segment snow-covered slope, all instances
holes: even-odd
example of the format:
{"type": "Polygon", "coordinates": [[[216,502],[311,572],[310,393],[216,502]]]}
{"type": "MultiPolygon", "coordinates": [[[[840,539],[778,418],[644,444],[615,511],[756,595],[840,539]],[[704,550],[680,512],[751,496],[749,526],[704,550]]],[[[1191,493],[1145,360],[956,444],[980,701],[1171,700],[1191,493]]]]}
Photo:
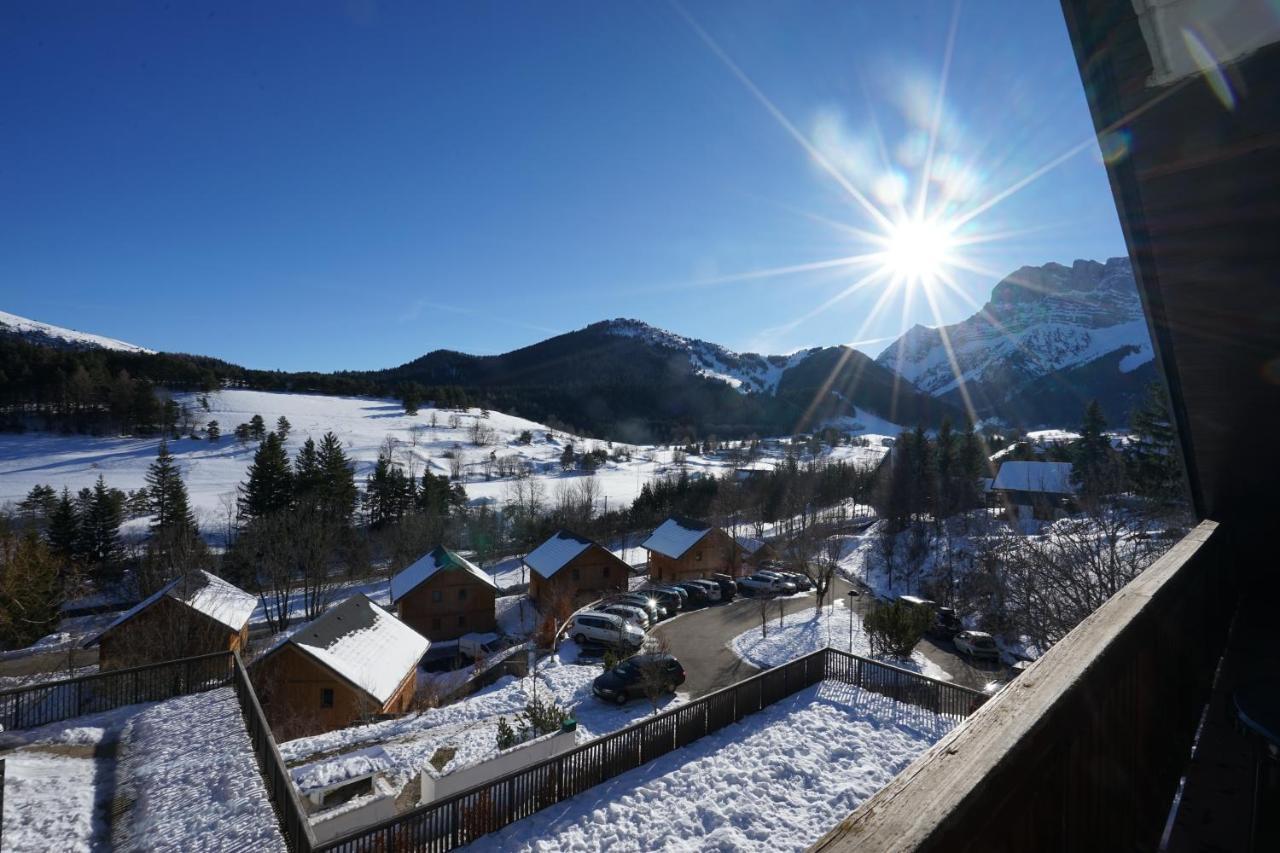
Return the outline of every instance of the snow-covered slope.
{"type": "Polygon", "coordinates": [[[701,375],[722,381],[743,393],[775,393],[784,372],[801,363],[813,353],[815,349],[801,350],[789,355],[761,355],[754,353],[736,353],[719,345],[698,339],[687,338],[638,320],[616,319],[600,324],[610,333],[621,336],[639,338],[651,344],[686,354],[695,371],[701,375]]]}
{"type": "Polygon", "coordinates": [[[0,333],[8,333],[41,344],[64,347],[83,348],[100,348],[131,352],[147,353],[153,351],[133,344],[102,336],[80,332],[25,318],[5,312],[0,311],[0,333]]]}
{"type": "MultiPolygon", "coordinates": [[[[1104,263],[1078,259],[1070,268],[1056,263],[1021,268],[996,285],[986,306],[962,322],[939,328],[915,326],[881,353],[877,361],[935,396],[954,395],[962,382],[1001,415],[999,401],[1010,401],[1037,380],[1079,370],[1111,355],[1117,362],[1113,370],[1091,373],[1091,382],[1103,385],[1152,362],[1153,353],[1129,258],[1113,258],[1104,263]]],[[[1107,387],[1083,388],[1085,397],[1106,397],[1107,387]]]]}
{"type": "MultiPolygon", "coordinates": [[[[609,447],[605,442],[579,438],[525,419],[496,412],[436,410],[425,406],[416,416],[407,415],[395,400],[236,390],[225,390],[209,395],[210,409],[204,411],[194,395],[175,395],[175,399],[191,408],[201,429],[216,419],[223,435],[217,444],[187,437],[170,442],[203,529],[214,536],[226,525],[226,506],[234,506],[237,485],[243,481],[257,444],[240,444],[231,436],[235,427],[259,413],[270,428],[282,414],[292,425],[286,444],[292,456],[309,435],[318,441],[327,430],[336,433],[356,467],[357,482],[362,486],[383,447],[391,446],[394,458],[418,477],[426,470],[443,475],[452,474],[450,454],[461,456],[461,478],[471,500],[503,505],[514,482],[503,460],[528,468],[551,500],[558,489],[576,487],[585,475],[560,470],[559,458],[567,441],[580,451],[609,447]],[[523,445],[519,438],[528,430],[532,441],[523,445]],[[484,445],[475,444],[477,425],[484,445]]],[[[76,490],[92,485],[100,473],[109,486],[129,490],[141,488],[158,446],[157,438],[73,436],[34,432],[0,435],[0,504],[19,501],[37,483],[76,490]]],[[[649,479],[678,472],[671,448],[613,443],[612,448],[625,450],[629,458],[609,459],[593,477],[601,510],[630,503],[649,479]]],[[[727,455],[691,456],[684,464],[691,477],[731,471],[736,462],[727,455]]],[[[854,464],[876,464],[885,451],[871,434],[873,448],[841,446],[828,452],[854,464]]],[[[758,464],[772,466],[782,458],[783,447],[770,447],[758,464]]],[[[878,421],[868,424],[840,425],[849,432],[866,433],[886,424],[878,421]]]]}

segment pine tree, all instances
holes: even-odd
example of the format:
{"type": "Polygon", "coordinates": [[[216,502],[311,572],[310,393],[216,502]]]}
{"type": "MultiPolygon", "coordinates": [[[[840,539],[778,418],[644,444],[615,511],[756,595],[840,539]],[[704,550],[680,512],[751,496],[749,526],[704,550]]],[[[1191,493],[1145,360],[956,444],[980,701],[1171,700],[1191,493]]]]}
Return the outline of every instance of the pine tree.
{"type": "Polygon", "coordinates": [[[104,478],[100,475],[95,485],[88,509],[81,524],[84,556],[93,564],[110,569],[118,561],[120,549],[119,532],[121,522],[121,507],[106,486],[104,478]]]}
{"type": "Polygon", "coordinates": [[[166,398],[163,403],[161,409],[161,423],[162,431],[167,435],[173,437],[178,437],[178,424],[180,413],[180,408],[178,403],[171,398],[166,398]]]}
{"type": "Polygon", "coordinates": [[[30,489],[26,497],[18,503],[18,508],[23,515],[30,520],[44,520],[48,518],[56,507],[58,500],[57,492],[49,485],[38,484],[30,489]]]}
{"type": "Polygon", "coordinates": [[[1081,496],[1086,499],[1096,499],[1116,490],[1116,459],[1106,432],[1107,425],[1100,406],[1095,399],[1087,405],[1083,415],[1080,431],[1082,436],[1071,447],[1072,465],[1072,480],[1081,496]]]}
{"type": "Polygon", "coordinates": [[[293,500],[293,479],[289,461],[282,442],[276,433],[268,433],[261,443],[248,470],[248,481],[240,486],[239,508],[242,515],[252,520],[289,508],[293,500]]]}
{"type": "Polygon", "coordinates": [[[338,438],[332,432],[328,432],[322,437],[317,454],[317,460],[321,475],[322,507],[327,515],[345,522],[349,522],[354,512],[359,493],[354,478],[354,468],[346,455],[338,438]]]}
{"type": "Polygon", "coordinates": [[[251,437],[251,426],[247,423],[241,423],[234,428],[234,435],[238,443],[242,445],[247,444],[251,437]]]}
{"type": "Polygon", "coordinates": [[[49,519],[47,534],[50,549],[58,556],[65,560],[73,559],[78,554],[81,542],[80,517],[68,489],[64,487],[61,497],[49,519]]]}
{"type": "Polygon", "coordinates": [[[293,482],[295,499],[298,505],[313,508],[318,506],[322,498],[323,474],[319,461],[319,455],[314,440],[308,437],[295,455],[293,463],[293,482]]]}
{"type": "Polygon", "coordinates": [[[68,581],[64,565],[37,536],[33,530],[18,536],[7,530],[0,530],[0,645],[20,647],[28,645],[52,631],[58,625],[61,604],[65,598],[68,581]]]}
{"type": "Polygon", "coordinates": [[[575,454],[572,442],[566,444],[560,456],[559,461],[562,470],[567,471],[571,470],[574,466],[575,462],[575,454]]]}
{"type": "Polygon", "coordinates": [[[276,433],[282,442],[286,440],[291,430],[291,424],[285,416],[281,415],[278,419],[276,425],[276,433]]]}
{"type": "Polygon", "coordinates": [[[249,421],[249,427],[250,435],[253,439],[261,441],[264,437],[266,433],[265,422],[260,414],[254,414],[249,421]]]}
{"type": "Polygon", "coordinates": [[[420,392],[416,385],[410,384],[403,388],[401,394],[401,400],[405,414],[412,416],[416,416],[419,412],[419,408],[421,404],[422,400],[420,392]]]}
{"type": "Polygon", "coordinates": [[[1130,422],[1132,439],[1126,450],[1126,460],[1135,491],[1139,494],[1164,503],[1176,503],[1185,500],[1184,479],[1176,432],[1169,413],[1167,392],[1161,383],[1153,382],[1147,389],[1144,399],[1131,413],[1130,422]]]}
{"type": "Polygon", "coordinates": [[[157,458],[148,469],[146,480],[150,502],[149,509],[152,515],[151,530],[153,535],[165,534],[169,538],[176,539],[183,535],[196,535],[197,527],[189,505],[187,490],[175,462],[167,447],[167,442],[162,439],[158,451],[157,458]]]}
{"type": "Polygon", "coordinates": [[[212,420],[207,423],[206,432],[208,441],[212,443],[217,443],[220,438],[220,428],[218,423],[216,420],[212,420]]]}

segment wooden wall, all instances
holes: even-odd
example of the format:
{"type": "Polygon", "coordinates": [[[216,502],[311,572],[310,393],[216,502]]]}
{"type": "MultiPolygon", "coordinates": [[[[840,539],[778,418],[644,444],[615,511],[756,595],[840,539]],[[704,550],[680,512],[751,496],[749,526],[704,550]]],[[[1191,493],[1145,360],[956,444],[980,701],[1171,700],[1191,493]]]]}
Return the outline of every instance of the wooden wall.
{"type": "Polygon", "coordinates": [[[706,577],[713,573],[723,573],[739,577],[749,567],[742,549],[722,530],[716,527],[679,559],[674,559],[653,551],[649,551],[649,575],[654,581],[675,582],[706,577]]]}
{"type": "Polygon", "coordinates": [[[103,635],[99,642],[99,668],[103,671],[222,651],[241,651],[246,647],[248,638],[248,622],[239,631],[235,631],[195,610],[166,596],[160,599],[125,622],[103,635]]]}
{"type": "Polygon", "coordinates": [[[626,592],[631,568],[623,561],[601,546],[593,544],[559,570],[548,580],[531,569],[529,595],[535,603],[540,603],[561,590],[571,596],[575,603],[587,601],[612,593],[626,592]]]}
{"type": "Polygon", "coordinates": [[[288,739],[320,733],[348,726],[369,715],[379,713],[401,713],[410,710],[416,691],[416,668],[410,670],[393,696],[385,704],[379,704],[369,695],[291,644],[285,644],[251,666],[252,679],[268,721],[279,739],[288,739]],[[321,707],[324,689],[333,690],[333,707],[321,707]]]}
{"type": "Polygon", "coordinates": [[[399,619],[433,642],[451,640],[473,632],[490,632],[496,628],[495,605],[495,591],[492,586],[464,570],[442,570],[413,589],[396,603],[399,619]]]}

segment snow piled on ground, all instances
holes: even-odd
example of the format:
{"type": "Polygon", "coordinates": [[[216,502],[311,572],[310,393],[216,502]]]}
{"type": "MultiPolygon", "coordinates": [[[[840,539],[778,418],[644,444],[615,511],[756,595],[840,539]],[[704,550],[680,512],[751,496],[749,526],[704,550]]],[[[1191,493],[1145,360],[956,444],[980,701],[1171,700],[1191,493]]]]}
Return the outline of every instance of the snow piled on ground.
{"type": "MultiPolygon", "coordinates": [[[[280,744],[282,754],[303,788],[374,770],[386,771],[388,780],[398,791],[412,780],[440,749],[451,748],[456,751],[442,772],[463,768],[496,754],[497,719],[504,715],[509,721],[521,712],[535,694],[544,701],[551,698],[570,711],[578,724],[578,741],[582,742],[637,722],[653,712],[647,700],[634,701],[622,708],[600,701],[591,692],[591,682],[603,672],[601,665],[576,665],[576,646],[566,642],[558,654],[540,661],[532,678],[503,677],[490,686],[453,704],[384,722],[347,728],[280,744]],[[365,749],[376,745],[380,750],[365,749]]],[[[667,710],[687,700],[686,695],[663,696],[658,710],[667,710]]]]}
{"type": "MultiPolygon", "coordinates": [[[[871,657],[871,650],[859,615],[849,610],[845,601],[841,600],[825,606],[819,612],[812,608],[785,613],[780,627],[776,609],[771,605],[766,629],[757,626],[734,637],[729,644],[733,652],[745,661],[761,668],[777,666],[829,646],[865,657],[871,657]],[[850,649],[850,629],[852,625],[852,649],[850,649]]],[[[950,680],[950,675],[916,651],[909,661],[887,660],[892,665],[915,671],[937,679],[950,680]]]]}
{"type": "Polygon", "coordinates": [[[924,710],[843,684],[824,682],[779,702],[731,726],[475,842],[469,849],[482,851],[625,850],[803,850],[891,780],[919,754],[949,731],[953,722],[924,710]]]}
{"type": "Polygon", "coordinates": [[[6,759],[3,841],[4,851],[85,851],[111,848],[108,833],[122,848],[155,851],[285,851],[233,689],[222,688],[162,702],[134,705],[32,729],[0,734],[0,756],[6,759]],[[110,806],[114,801],[133,802],[109,827],[106,818],[110,806]]]}
{"type": "Polygon", "coordinates": [[[6,776],[4,798],[4,825],[0,836],[5,852],[56,850],[73,853],[92,850],[94,839],[106,834],[95,808],[100,805],[95,796],[95,779],[96,763],[93,758],[73,757],[28,749],[15,755],[6,755],[6,776]]]}

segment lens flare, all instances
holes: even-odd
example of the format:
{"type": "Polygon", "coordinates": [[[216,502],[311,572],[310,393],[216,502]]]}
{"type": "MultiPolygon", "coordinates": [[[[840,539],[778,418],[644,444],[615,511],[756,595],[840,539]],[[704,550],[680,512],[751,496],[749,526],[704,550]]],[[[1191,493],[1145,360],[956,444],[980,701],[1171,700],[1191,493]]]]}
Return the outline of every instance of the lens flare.
{"type": "Polygon", "coordinates": [[[908,218],[893,225],[886,237],[886,247],[882,262],[886,271],[894,277],[912,284],[918,283],[927,287],[937,282],[952,262],[955,242],[951,229],[944,223],[924,219],[908,218]]]}

